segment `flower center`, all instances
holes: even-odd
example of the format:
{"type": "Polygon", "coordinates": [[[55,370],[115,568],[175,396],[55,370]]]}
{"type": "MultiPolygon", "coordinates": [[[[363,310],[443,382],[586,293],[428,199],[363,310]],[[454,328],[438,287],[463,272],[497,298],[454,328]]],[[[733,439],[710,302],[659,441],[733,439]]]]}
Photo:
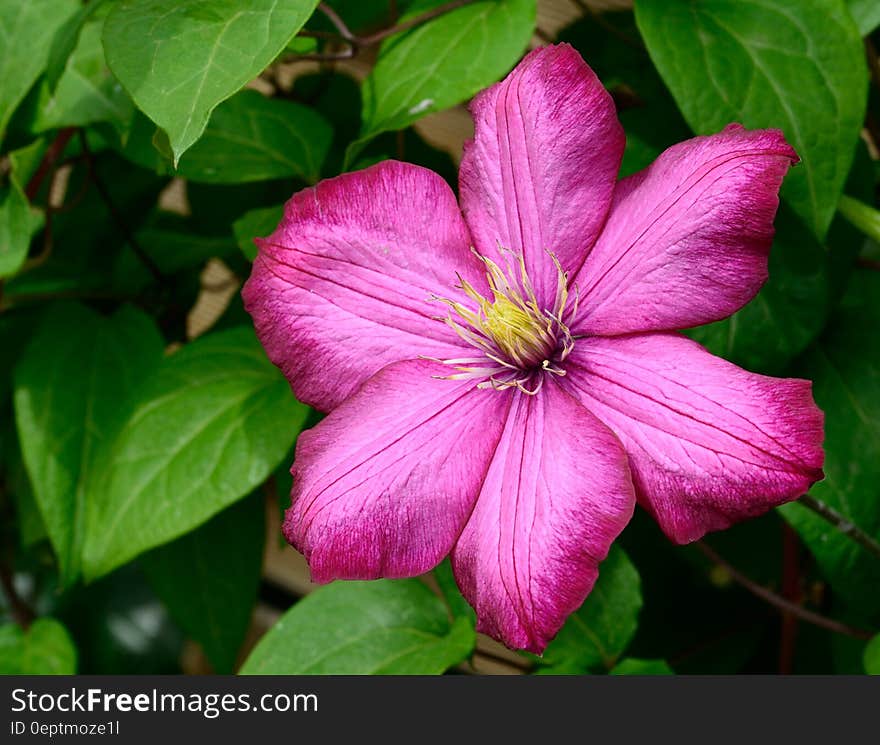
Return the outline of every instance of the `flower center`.
{"type": "Polygon", "coordinates": [[[573,348],[574,342],[565,320],[575,315],[577,303],[576,293],[572,309],[567,309],[569,292],[566,274],[554,255],[549,254],[557,269],[556,296],[552,308],[545,308],[539,304],[521,256],[506,261],[504,269],[492,260],[477,254],[486,267],[490,296],[485,297],[459,275],[459,286],[476,306],[469,308],[458,302],[437,297],[451,308],[448,317],[442,319],[455,330],[458,335],[482,353],[476,357],[441,361],[459,370],[450,379],[485,378],[478,386],[499,389],[515,387],[530,395],[538,392],[546,374],[564,375],[565,371],[560,365],[573,348]]]}

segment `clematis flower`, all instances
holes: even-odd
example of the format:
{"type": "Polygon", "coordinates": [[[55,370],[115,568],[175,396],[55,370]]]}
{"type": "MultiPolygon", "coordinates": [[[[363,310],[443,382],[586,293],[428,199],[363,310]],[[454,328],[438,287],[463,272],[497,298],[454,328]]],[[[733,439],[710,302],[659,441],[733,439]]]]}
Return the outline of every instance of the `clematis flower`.
{"type": "Polygon", "coordinates": [[[617,182],[625,140],[611,98],[575,50],[561,44],[533,51],[501,82],[478,95],[472,105],[476,137],[466,144],[460,173],[460,205],[438,174],[395,160],[327,180],[292,196],[277,231],[263,241],[242,295],[263,345],[300,400],[331,414],[297,441],[292,499],[283,527],[287,540],[304,553],[315,581],[415,576],[430,570],[449,554],[462,593],[477,611],[478,628],[512,647],[539,653],[589,593],[611,544],[628,523],[637,499],[675,543],[685,543],[796,498],[822,477],[823,418],[807,381],[760,376],[712,355],[677,330],[725,318],[748,302],[765,281],[780,183],[797,156],[777,130],[747,131],[738,125],[670,147],[646,170],[617,182]]]}

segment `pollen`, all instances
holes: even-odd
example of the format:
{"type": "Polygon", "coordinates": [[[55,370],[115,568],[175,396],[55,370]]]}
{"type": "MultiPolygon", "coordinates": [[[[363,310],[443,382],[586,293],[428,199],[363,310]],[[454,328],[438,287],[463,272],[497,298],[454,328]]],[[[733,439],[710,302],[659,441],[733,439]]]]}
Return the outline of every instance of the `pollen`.
{"type": "Polygon", "coordinates": [[[459,276],[459,287],[473,304],[470,308],[463,303],[436,297],[450,307],[450,314],[443,320],[454,329],[459,336],[483,354],[470,358],[441,361],[456,368],[458,372],[447,377],[455,379],[484,377],[479,386],[500,389],[515,387],[530,395],[538,392],[546,374],[564,375],[565,371],[561,364],[573,348],[574,342],[564,318],[570,318],[576,312],[577,296],[569,309],[568,278],[555,256],[550,254],[557,270],[557,289],[552,307],[543,307],[539,302],[527,273],[523,257],[502,249],[502,254],[506,259],[504,267],[491,259],[477,254],[485,266],[489,290],[489,296],[481,295],[472,285],[459,276]]]}

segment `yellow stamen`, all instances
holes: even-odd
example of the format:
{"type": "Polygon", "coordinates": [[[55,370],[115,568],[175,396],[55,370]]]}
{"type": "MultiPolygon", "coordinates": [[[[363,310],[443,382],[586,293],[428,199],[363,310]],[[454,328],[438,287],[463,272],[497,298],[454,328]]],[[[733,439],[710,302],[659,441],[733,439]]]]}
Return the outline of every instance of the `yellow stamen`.
{"type": "Polygon", "coordinates": [[[487,379],[479,386],[500,389],[515,387],[528,394],[537,393],[543,383],[543,372],[562,376],[566,373],[559,364],[571,351],[574,343],[564,319],[568,297],[567,276],[554,255],[550,255],[557,269],[557,289],[552,309],[541,308],[526,271],[524,259],[519,255],[516,269],[507,261],[506,273],[495,261],[477,254],[485,265],[491,297],[484,297],[469,283],[459,276],[459,286],[476,307],[472,309],[454,301],[438,298],[454,311],[445,320],[460,337],[483,352],[487,361],[482,369],[474,360],[447,360],[446,364],[455,365],[461,374],[452,377],[483,377],[487,379]]]}

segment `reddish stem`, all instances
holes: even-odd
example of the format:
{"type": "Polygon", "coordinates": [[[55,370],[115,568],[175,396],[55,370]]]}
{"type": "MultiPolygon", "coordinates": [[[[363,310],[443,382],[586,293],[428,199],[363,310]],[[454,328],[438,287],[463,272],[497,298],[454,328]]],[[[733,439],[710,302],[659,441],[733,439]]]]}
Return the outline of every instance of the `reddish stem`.
{"type": "Polygon", "coordinates": [[[76,132],[76,127],[67,127],[59,131],[55,139],[48,147],[37,169],[29,181],[25,189],[25,193],[29,201],[33,202],[43,182],[65,150],[70,140],[76,132]]]}
{"type": "MultiPolygon", "coordinates": [[[[782,524],[782,544],[783,554],[782,577],[782,596],[793,604],[800,605],[803,600],[801,589],[799,541],[795,531],[787,524],[782,524]]],[[[779,660],[779,674],[792,674],[798,626],[798,617],[789,611],[784,611],[782,615],[779,660]]]]}

